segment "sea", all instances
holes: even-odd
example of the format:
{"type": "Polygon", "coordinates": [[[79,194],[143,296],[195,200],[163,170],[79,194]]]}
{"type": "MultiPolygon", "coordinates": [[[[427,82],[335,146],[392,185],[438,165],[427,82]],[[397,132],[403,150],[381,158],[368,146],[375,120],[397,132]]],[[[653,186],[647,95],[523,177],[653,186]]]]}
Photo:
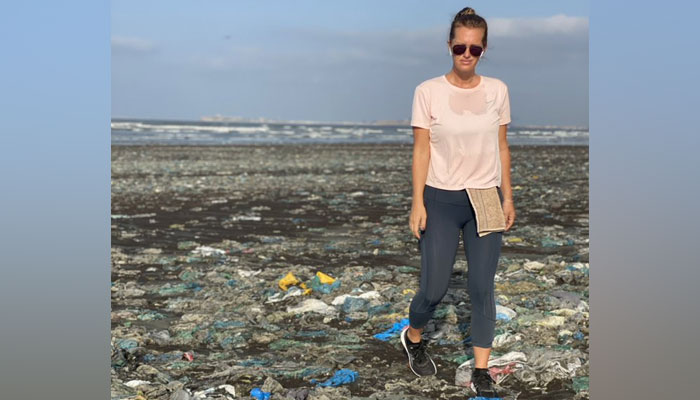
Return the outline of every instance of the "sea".
{"type": "MultiPolygon", "coordinates": [[[[113,119],[111,123],[111,144],[116,145],[226,145],[269,144],[320,143],[404,143],[409,144],[413,142],[412,127],[405,125],[379,125],[373,124],[281,122],[240,122],[113,119]]],[[[553,126],[508,126],[508,142],[512,145],[563,145],[588,146],[589,140],[588,128],[553,126]]]]}

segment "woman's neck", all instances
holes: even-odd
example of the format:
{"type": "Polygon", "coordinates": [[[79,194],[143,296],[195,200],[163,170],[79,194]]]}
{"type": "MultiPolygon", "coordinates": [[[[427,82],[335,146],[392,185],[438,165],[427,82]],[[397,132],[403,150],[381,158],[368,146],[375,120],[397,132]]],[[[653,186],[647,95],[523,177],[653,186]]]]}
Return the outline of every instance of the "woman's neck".
{"type": "Polygon", "coordinates": [[[474,87],[478,83],[479,79],[478,75],[476,73],[472,73],[466,76],[458,74],[453,68],[447,75],[448,79],[450,79],[450,82],[457,86],[466,88],[470,88],[474,87]]]}

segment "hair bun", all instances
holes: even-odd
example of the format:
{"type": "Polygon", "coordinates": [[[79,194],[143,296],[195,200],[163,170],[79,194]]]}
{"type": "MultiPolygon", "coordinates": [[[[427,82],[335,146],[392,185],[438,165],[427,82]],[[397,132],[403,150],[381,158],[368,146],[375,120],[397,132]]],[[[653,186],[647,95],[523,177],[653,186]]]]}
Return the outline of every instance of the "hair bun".
{"type": "Polygon", "coordinates": [[[465,7],[465,8],[461,10],[458,14],[459,15],[475,15],[476,13],[474,9],[470,7],[465,7]]]}

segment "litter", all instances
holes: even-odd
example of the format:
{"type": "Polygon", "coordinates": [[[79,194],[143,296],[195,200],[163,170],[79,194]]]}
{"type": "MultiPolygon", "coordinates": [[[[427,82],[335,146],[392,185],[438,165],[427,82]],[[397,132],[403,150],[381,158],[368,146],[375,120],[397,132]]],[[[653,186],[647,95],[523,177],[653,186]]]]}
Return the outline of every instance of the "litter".
{"type": "MultiPolygon", "coordinates": [[[[424,377],[425,384],[411,385],[398,333],[408,325],[409,304],[418,291],[421,272],[420,251],[406,224],[413,195],[405,178],[410,176],[410,146],[392,144],[310,145],[303,147],[268,145],[234,146],[112,146],[110,358],[112,400],[225,400],[248,396],[254,387],[274,398],[308,399],[366,398],[370,390],[383,399],[468,398],[467,389],[456,385],[458,368],[473,358],[467,264],[461,239],[447,293],[423,332],[434,360],[456,375],[424,377]],[[361,384],[321,385],[341,369],[363,372],[361,384]]],[[[504,390],[503,399],[546,398],[548,388],[556,388],[558,398],[588,399],[589,346],[588,152],[584,146],[562,146],[553,151],[531,145],[511,148],[514,201],[520,217],[504,236],[495,285],[497,322],[491,362],[515,353],[525,355],[489,368],[504,390]]],[[[313,136],[326,126],[289,125],[294,134],[313,136]]],[[[270,131],[283,128],[268,124],[270,131]]]]}
{"type": "Polygon", "coordinates": [[[393,324],[391,328],[381,333],[375,334],[374,337],[380,340],[386,341],[393,337],[396,337],[405,327],[409,325],[409,318],[405,318],[400,321],[393,324]]]}
{"type": "MultiPolygon", "coordinates": [[[[348,369],[342,369],[335,372],[334,376],[324,382],[317,384],[323,386],[331,386],[336,387],[345,384],[351,383],[355,381],[358,376],[358,372],[348,369]]],[[[316,383],[319,381],[312,378],[311,383],[316,383]]]]}

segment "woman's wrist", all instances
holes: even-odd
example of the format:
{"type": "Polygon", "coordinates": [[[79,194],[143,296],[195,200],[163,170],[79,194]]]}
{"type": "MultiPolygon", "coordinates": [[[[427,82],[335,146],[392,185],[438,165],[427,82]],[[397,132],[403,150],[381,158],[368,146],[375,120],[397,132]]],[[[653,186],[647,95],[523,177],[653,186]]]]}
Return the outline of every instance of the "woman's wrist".
{"type": "Polygon", "coordinates": [[[503,200],[504,204],[505,202],[509,202],[513,203],[513,199],[511,198],[507,198],[509,199],[505,199],[503,200]]]}

